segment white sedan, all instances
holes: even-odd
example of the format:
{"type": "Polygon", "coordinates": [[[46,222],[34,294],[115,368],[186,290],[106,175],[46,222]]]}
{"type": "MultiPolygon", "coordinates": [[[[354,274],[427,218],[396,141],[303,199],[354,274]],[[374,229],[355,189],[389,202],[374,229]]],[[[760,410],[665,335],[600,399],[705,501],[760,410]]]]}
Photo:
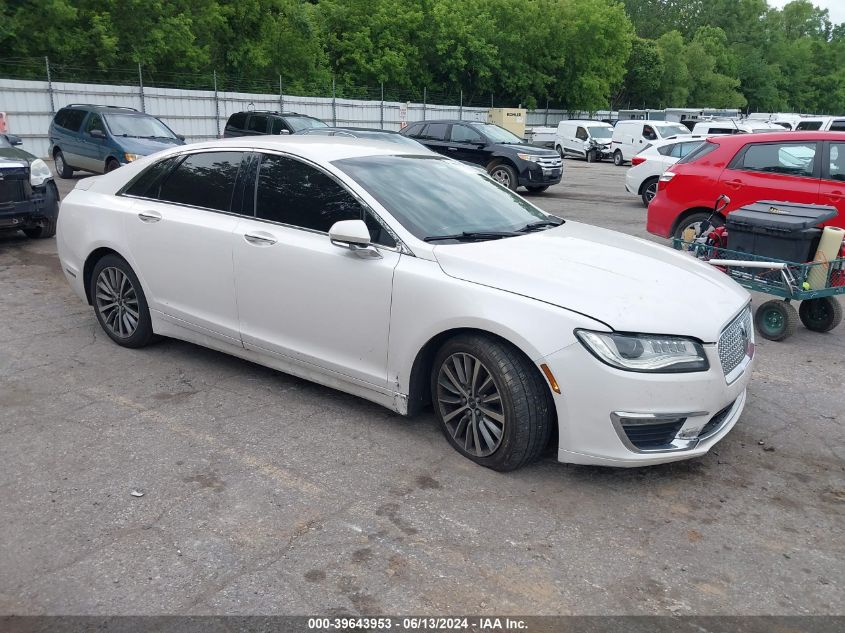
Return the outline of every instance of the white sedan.
{"type": "Polygon", "coordinates": [[[659,178],[664,171],[684,157],[701,144],[706,136],[679,135],[668,139],[654,142],[632,158],[631,167],[626,173],[625,185],[628,192],[641,197],[643,204],[647,207],[656,194],[659,178]]]}
{"type": "Polygon", "coordinates": [[[559,461],[620,466],[655,464],[702,455],[730,431],[744,407],[754,348],[748,293],[721,273],[680,252],[622,234],[550,216],[485,176],[445,157],[362,139],[269,136],[236,138],[175,148],[141,159],[108,174],[80,181],[62,204],[57,230],[61,266],[77,295],[91,305],[105,333],[120,346],[142,347],[161,334],[213,348],[377,402],[399,413],[412,414],[430,404],[447,439],[462,455],[492,469],[511,470],[538,458],[555,436],[559,461]]]}

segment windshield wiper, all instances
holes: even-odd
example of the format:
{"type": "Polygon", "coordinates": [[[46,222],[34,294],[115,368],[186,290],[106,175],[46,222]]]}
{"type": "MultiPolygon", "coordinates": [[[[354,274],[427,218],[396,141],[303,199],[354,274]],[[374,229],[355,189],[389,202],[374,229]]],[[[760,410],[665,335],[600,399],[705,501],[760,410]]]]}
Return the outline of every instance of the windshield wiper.
{"type": "Polygon", "coordinates": [[[465,231],[461,233],[450,235],[430,236],[423,238],[424,241],[429,242],[445,240],[468,241],[476,241],[496,239],[518,236],[520,233],[509,231],[465,231]]]}
{"type": "Polygon", "coordinates": [[[519,230],[519,232],[523,233],[542,228],[546,227],[550,228],[559,226],[563,224],[564,220],[560,218],[556,218],[556,220],[542,220],[534,222],[528,223],[526,226],[519,230]]]}

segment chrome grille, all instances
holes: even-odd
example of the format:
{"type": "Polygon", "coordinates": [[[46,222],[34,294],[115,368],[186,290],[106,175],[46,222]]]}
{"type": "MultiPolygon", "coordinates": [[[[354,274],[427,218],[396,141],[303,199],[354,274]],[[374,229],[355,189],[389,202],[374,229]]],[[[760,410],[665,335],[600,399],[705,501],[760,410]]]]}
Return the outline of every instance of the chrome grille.
{"type": "Polygon", "coordinates": [[[547,170],[554,169],[560,169],[562,166],[562,159],[558,156],[553,156],[544,156],[538,157],[536,161],[542,168],[547,170]]]}
{"type": "Polygon", "coordinates": [[[718,351],[723,371],[726,376],[738,366],[745,358],[748,353],[749,343],[753,343],[753,327],[750,307],[746,307],[723,331],[718,342],[718,351]]]}

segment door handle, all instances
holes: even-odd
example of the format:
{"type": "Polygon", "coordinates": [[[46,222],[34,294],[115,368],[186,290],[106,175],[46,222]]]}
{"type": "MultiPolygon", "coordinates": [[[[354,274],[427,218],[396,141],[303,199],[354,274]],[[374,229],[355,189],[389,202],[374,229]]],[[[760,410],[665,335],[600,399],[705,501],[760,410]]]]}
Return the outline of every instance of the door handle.
{"type": "Polygon", "coordinates": [[[739,180],[728,180],[730,181],[725,181],[725,185],[730,188],[736,190],[740,189],[743,185],[743,182],[739,180]]]}
{"type": "Polygon", "coordinates": [[[248,243],[259,246],[271,246],[278,242],[271,234],[264,232],[256,232],[254,233],[245,233],[244,238],[248,243]]]}
{"type": "Polygon", "coordinates": [[[825,195],[830,198],[835,199],[839,199],[843,197],[843,192],[838,190],[834,190],[827,193],[825,195]]]}
{"type": "Polygon", "coordinates": [[[143,211],[138,213],[138,216],[141,221],[148,223],[152,223],[159,222],[162,218],[161,214],[157,212],[153,211],[143,211]]]}

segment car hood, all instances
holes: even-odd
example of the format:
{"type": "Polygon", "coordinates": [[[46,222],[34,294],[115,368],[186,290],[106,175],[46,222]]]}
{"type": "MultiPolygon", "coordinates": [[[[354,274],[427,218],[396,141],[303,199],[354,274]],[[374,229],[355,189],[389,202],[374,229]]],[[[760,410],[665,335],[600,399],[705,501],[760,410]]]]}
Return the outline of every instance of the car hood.
{"type": "Polygon", "coordinates": [[[149,155],[179,145],[184,145],[185,143],[178,139],[154,139],[127,137],[114,137],[124,152],[141,155],[149,155]]]}
{"type": "Polygon", "coordinates": [[[10,148],[0,148],[0,163],[12,161],[13,162],[22,162],[30,165],[37,157],[25,151],[15,147],[10,148]]]}
{"type": "Polygon", "coordinates": [[[608,230],[574,222],[567,222],[559,227],[518,237],[483,242],[435,246],[434,254],[443,271],[449,276],[529,297],[589,316],[619,331],[691,336],[706,342],[715,342],[724,326],[750,299],[749,294],[724,274],[684,253],[663,246],[608,230]]]}

